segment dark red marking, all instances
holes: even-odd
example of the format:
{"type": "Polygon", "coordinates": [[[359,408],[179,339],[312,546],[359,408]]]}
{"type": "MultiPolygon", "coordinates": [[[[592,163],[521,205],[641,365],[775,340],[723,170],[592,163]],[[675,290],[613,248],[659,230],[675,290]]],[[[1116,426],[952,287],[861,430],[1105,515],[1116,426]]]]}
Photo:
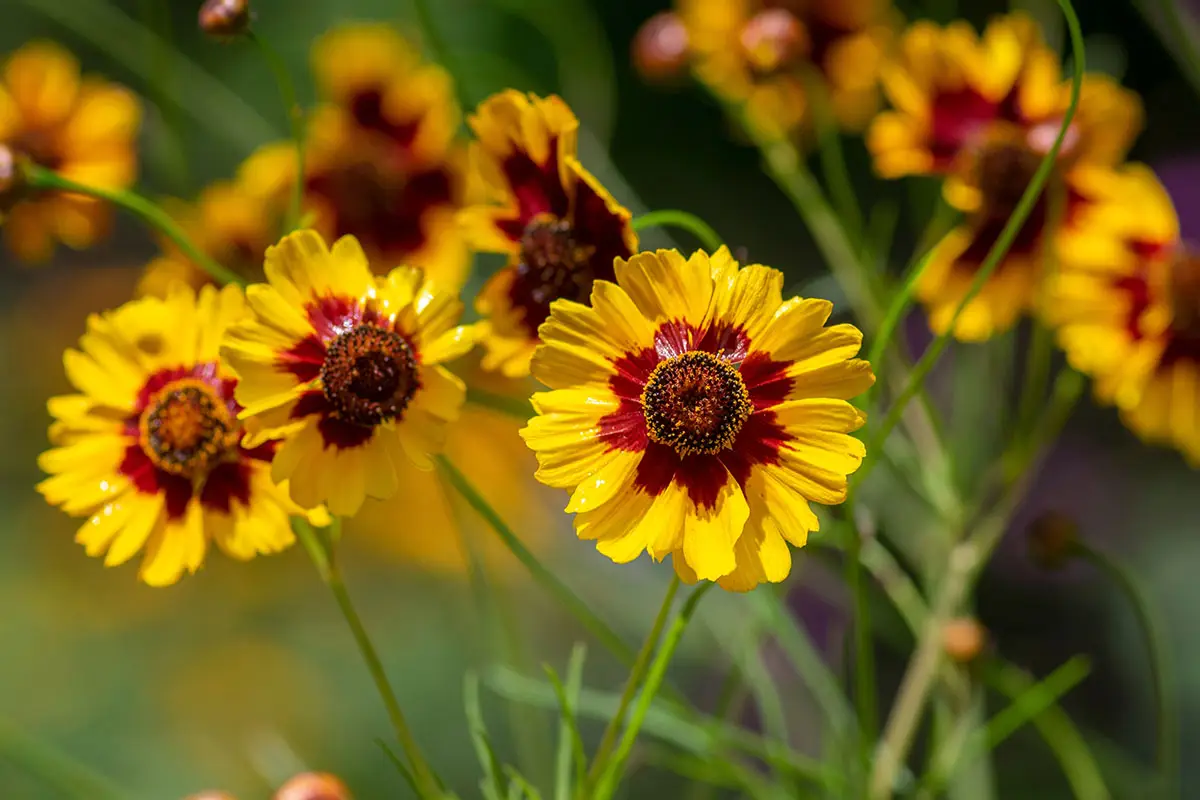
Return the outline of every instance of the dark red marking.
{"type": "Polygon", "coordinates": [[[181,518],[186,512],[187,504],[193,493],[193,486],[190,480],[158,470],[136,441],[127,446],[118,471],[129,478],[137,491],[144,494],[153,495],[162,492],[165,497],[165,505],[168,517],[173,520],[181,518]]]}
{"type": "Polygon", "coordinates": [[[761,464],[779,464],[779,450],[788,437],[783,428],[778,422],[774,412],[763,411],[752,414],[743,426],[732,448],[719,454],[721,460],[737,482],[744,488],[753,466],[761,464]]]}
{"type": "Polygon", "coordinates": [[[200,495],[200,500],[205,508],[227,514],[232,513],[232,504],[235,499],[244,506],[249,506],[251,491],[251,466],[248,461],[241,460],[234,462],[226,462],[213,469],[208,476],[200,495]]]}
{"type": "Polygon", "coordinates": [[[326,449],[332,447],[342,450],[362,446],[370,439],[377,426],[361,426],[346,422],[336,417],[330,416],[323,416],[317,423],[318,430],[322,437],[326,449]]]}
{"type": "Polygon", "coordinates": [[[710,455],[694,455],[681,458],[671,446],[650,442],[638,466],[634,480],[634,486],[655,497],[665,491],[674,479],[687,491],[690,500],[699,508],[710,509],[715,507],[720,491],[726,482],[726,470],[719,457],[710,455]]]}
{"type": "Polygon", "coordinates": [[[786,371],[790,364],[773,360],[764,352],[759,351],[750,354],[741,364],[740,373],[747,387],[752,402],[756,410],[768,408],[786,400],[794,388],[794,380],[786,375],[786,371]]]}
{"type": "Polygon", "coordinates": [[[373,87],[351,97],[347,104],[351,114],[358,126],[363,129],[380,135],[399,148],[410,148],[420,127],[420,119],[401,122],[393,121],[386,116],[383,106],[383,96],[381,88],[373,87]]]}
{"type": "Polygon", "coordinates": [[[602,418],[599,424],[600,432],[599,437],[612,448],[627,451],[640,451],[646,448],[648,440],[645,417],[641,403],[637,400],[622,398],[618,409],[602,418]]]}
{"type": "Polygon", "coordinates": [[[333,412],[333,408],[326,398],[323,391],[307,391],[299,397],[289,416],[294,420],[313,415],[326,415],[333,412]]]}
{"type": "Polygon", "coordinates": [[[277,360],[277,365],[296,377],[299,382],[307,383],[319,377],[326,354],[326,344],[314,335],[310,335],[301,340],[279,356],[277,360]]]}
{"type": "Polygon", "coordinates": [[[548,214],[560,219],[567,218],[570,208],[570,203],[559,173],[558,137],[551,137],[549,144],[549,156],[545,163],[539,165],[525,151],[516,151],[503,161],[502,170],[515,199],[517,210],[515,217],[497,222],[499,228],[514,242],[520,242],[530,221],[539,214],[548,214]]]}

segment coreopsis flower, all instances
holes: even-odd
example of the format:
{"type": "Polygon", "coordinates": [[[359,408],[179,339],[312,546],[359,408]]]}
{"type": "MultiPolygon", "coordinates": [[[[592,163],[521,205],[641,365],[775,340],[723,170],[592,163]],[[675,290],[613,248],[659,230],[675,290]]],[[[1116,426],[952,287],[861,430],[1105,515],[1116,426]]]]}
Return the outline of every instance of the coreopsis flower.
{"type": "Polygon", "coordinates": [[[866,418],[847,401],[874,383],[870,365],[856,358],[862,334],[851,325],[824,326],[833,305],[818,299],[781,299],[782,273],[759,264],[740,268],[724,247],[711,256],[699,251],[686,261],[677,251],[646,252],[616,263],[616,283],[597,281],[588,306],[564,299],[554,303],[532,364],[533,375],[552,389],[532,398],[537,414],[522,433],[539,460],[538,479],[573,492],[566,510],[574,513],[577,534],[615,562],[628,562],[647,551],[655,560],[671,555],[676,572],[686,581],[710,580],[737,592],[786,578],[792,565],[789,544],[800,547],[819,523],[809,503],[837,504],[846,497],[847,475],[858,468],[865,454],[863,443],[850,435],[866,418]]]}
{"type": "MultiPolygon", "coordinates": [[[[422,63],[415,49],[387,25],[365,24],[338,28],[322,36],[313,47],[313,68],[323,103],[312,112],[306,135],[305,211],[313,215],[313,226],[329,239],[354,235],[374,264],[418,266],[446,287],[461,286],[470,258],[455,218],[464,198],[463,157],[454,139],[460,117],[449,76],[438,65],[422,63]]],[[[267,146],[251,157],[244,168],[245,181],[262,193],[286,196],[293,188],[297,163],[293,144],[284,142],[267,146]]]]}
{"type": "Polygon", "coordinates": [[[50,476],[37,486],[48,502],[75,516],[88,517],[75,538],[91,556],[104,556],[106,566],[119,565],[144,550],[139,578],[154,586],[169,585],[202,566],[210,541],[231,557],[245,559],[282,550],[294,541],[288,516],[300,511],[269,475],[275,444],[245,445],[234,394],[235,378],[218,363],[218,343],[225,329],[246,316],[244,298],[236,287],[202,289],[199,294],[181,285],[165,299],[146,297],[90,319],[79,349],[64,354],[65,372],[78,393],[50,399],[52,449],[42,454],[38,463],[50,476]]]}
{"type": "MultiPolygon", "coordinates": [[[[101,188],[124,189],[135,180],[137,168],[135,143],[141,112],[134,94],[124,88],[95,77],[81,77],[78,61],[62,47],[49,42],[28,43],[9,56],[3,66],[0,90],[0,144],[6,145],[18,160],[24,159],[76,181],[101,188]]],[[[94,198],[51,192],[21,197],[3,216],[4,237],[9,248],[21,261],[38,262],[50,258],[57,240],[77,250],[90,246],[106,233],[111,221],[111,208],[94,198]]]]}
{"type": "MultiPolygon", "coordinates": [[[[284,206],[277,198],[254,191],[239,180],[216,182],[203,190],[195,203],[173,202],[166,206],[194,244],[215,261],[249,280],[261,280],[263,256],[267,248],[278,238],[283,222],[284,206]]],[[[212,283],[212,277],[165,238],[161,255],[148,264],[138,286],[138,294],[165,297],[175,282],[182,282],[197,288],[212,283]]]]}
{"type": "MultiPolygon", "coordinates": [[[[992,21],[980,37],[961,21],[943,29],[929,22],[916,22],[902,37],[897,57],[883,68],[882,85],[895,110],[880,114],[867,135],[878,173],[886,177],[923,174],[945,175],[944,195],[967,218],[937,246],[916,288],[936,333],[945,333],[956,310],[1060,130],[1070,99],[1070,82],[1063,79],[1058,57],[1045,45],[1033,20],[1015,13],[992,21]]],[[[1142,124],[1139,99],[1104,76],[1089,74],[1082,85],[1080,101],[1046,188],[1002,262],[959,319],[952,334],[962,340],[979,341],[1010,328],[1021,315],[1033,307],[1046,254],[1054,252],[1057,236],[1082,225],[1090,207],[1090,183],[1096,171],[1118,165],[1142,124]]]]}
{"type": "Polygon", "coordinates": [[[697,76],[729,101],[744,103],[751,124],[776,135],[798,131],[811,117],[810,80],[822,79],[837,120],[846,128],[860,130],[879,108],[878,73],[892,35],[890,0],[677,0],[676,4],[687,33],[697,76]]]}
{"type": "Polygon", "coordinates": [[[1200,419],[1194,411],[1200,407],[1200,253],[1181,242],[1178,221],[1170,198],[1150,169],[1134,164],[1098,187],[1098,209],[1089,226],[1061,249],[1061,266],[1052,283],[1047,317],[1058,329],[1058,339],[1071,365],[1092,377],[1098,400],[1116,405],[1126,425],[1148,442],[1175,446],[1194,464],[1200,464],[1200,419]]]}
{"type": "Polygon", "coordinates": [[[240,379],[235,393],[251,431],[246,441],[255,444],[282,438],[271,469],[276,481],[290,480],[290,496],[302,507],[328,506],[330,512],[343,517],[355,514],[367,496],[387,498],[397,491],[396,463],[408,458],[422,468],[432,468],[431,456],[443,445],[446,424],[457,417],[465,395],[463,382],[439,365],[468,351],[475,342],[469,327],[455,327],[463,306],[456,296],[442,291],[417,268],[399,267],[384,277],[373,276],[363,249],[353,237],[342,237],[329,249],[318,233],[307,229],[289,235],[267,250],[264,269],[268,283],[249,286],[246,297],[252,318],[228,330],[221,355],[240,379]]]}
{"type": "Polygon", "coordinates": [[[543,98],[508,89],[485,100],[468,121],[477,138],[471,149],[473,192],[482,202],[464,210],[461,217],[469,240],[477,250],[509,254],[509,264],[491,277],[478,296],[475,306],[485,319],[479,336],[487,349],[483,365],[513,378],[528,373],[530,359],[538,341],[538,327],[548,316],[551,303],[557,299],[586,300],[596,279],[612,280],[614,258],[631,256],[638,242],[630,224],[630,213],[616,202],[576,158],[577,118],[558,96],[543,98]]]}

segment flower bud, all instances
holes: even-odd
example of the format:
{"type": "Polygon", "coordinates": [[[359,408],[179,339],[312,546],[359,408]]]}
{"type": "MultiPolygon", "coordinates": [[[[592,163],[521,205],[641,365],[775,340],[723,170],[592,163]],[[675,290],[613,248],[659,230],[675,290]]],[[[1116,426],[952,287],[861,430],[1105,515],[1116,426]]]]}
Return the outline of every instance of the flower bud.
{"type": "Polygon", "coordinates": [[[948,621],[942,630],[943,646],[947,656],[957,663],[964,664],[969,663],[979,656],[987,641],[987,632],[979,622],[973,618],[963,617],[948,621]]]}
{"type": "Polygon", "coordinates": [[[807,52],[810,45],[807,32],[802,23],[789,11],[779,8],[763,10],[750,19],[742,30],[740,36],[740,44],[752,68],[761,73],[771,73],[785,66],[807,52]]]}
{"type": "Polygon", "coordinates": [[[187,796],[184,800],[237,800],[234,796],[222,791],[216,790],[208,790],[187,796]]]}
{"type": "Polygon", "coordinates": [[[664,82],[678,78],[686,68],[689,52],[689,40],[688,33],[679,15],[672,12],[662,12],[652,17],[643,24],[635,36],[632,46],[632,58],[634,67],[641,77],[649,81],[664,82]]]}
{"type": "Polygon", "coordinates": [[[203,32],[211,36],[225,38],[238,36],[246,32],[249,28],[251,20],[250,0],[205,0],[200,9],[198,16],[199,26],[203,32]]]}
{"type": "Polygon", "coordinates": [[[28,188],[18,155],[8,145],[0,144],[0,220],[24,197],[28,188]]]}
{"type": "Polygon", "coordinates": [[[352,800],[349,790],[342,781],[332,774],[326,773],[311,772],[296,775],[279,788],[273,797],[273,800],[352,800]]]}
{"type": "Polygon", "coordinates": [[[1075,554],[1078,538],[1078,526],[1074,519],[1059,511],[1052,510],[1042,514],[1031,522],[1028,529],[1028,549],[1031,560],[1040,567],[1049,570],[1058,570],[1063,568],[1075,554]]]}

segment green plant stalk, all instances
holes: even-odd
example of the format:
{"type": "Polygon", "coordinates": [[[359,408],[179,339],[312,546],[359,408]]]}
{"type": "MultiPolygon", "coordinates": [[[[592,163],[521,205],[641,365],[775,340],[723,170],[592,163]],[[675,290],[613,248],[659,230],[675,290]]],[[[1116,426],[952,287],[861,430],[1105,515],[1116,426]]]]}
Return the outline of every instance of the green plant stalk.
{"type": "MultiPolygon", "coordinates": [[[[862,538],[852,519],[847,524],[849,528],[848,543],[845,555],[844,575],[851,597],[851,620],[853,628],[854,676],[854,697],[859,723],[859,740],[863,766],[870,765],[871,748],[878,731],[874,651],[871,630],[870,604],[863,575],[862,552],[862,538]]],[[[847,513],[853,514],[852,505],[847,513]]]]}
{"type": "Polygon", "coordinates": [[[589,786],[594,786],[606,767],[609,757],[624,723],[629,706],[638,690],[644,682],[651,663],[651,658],[659,644],[676,595],[681,583],[677,575],[673,573],[661,606],[631,669],[619,700],[617,710],[605,729],[592,761],[587,778],[589,786]]]}
{"type": "Polygon", "coordinates": [[[289,124],[296,152],[296,174],[289,201],[288,211],[285,220],[285,233],[294,230],[301,219],[306,167],[304,112],[298,101],[295,86],[285,61],[263,36],[251,28],[246,35],[257,47],[274,76],[289,124]]]}
{"type": "MultiPolygon", "coordinates": [[[[1174,50],[1175,59],[1183,68],[1184,75],[1192,85],[1194,91],[1200,91],[1200,51],[1197,47],[1193,33],[1195,28],[1183,10],[1183,0],[1157,0],[1157,4],[1163,17],[1162,26],[1152,26],[1161,31],[1164,28],[1174,34],[1172,46],[1168,45],[1168,50],[1174,50]]],[[[1149,3],[1143,0],[1136,4],[1148,18],[1149,3]]]]}
{"type": "Polygon", "coordinates": [[[1078,554],[1114,582],[1125,596],[1136,618],[1143,637],[1152,680],[1152,690],[1157,713],[1156,762],[1162,781],[1162,798],[1180,797],[1180,791],[1177,784],[1180,771],[1180,724],[1178,713],[1180,703],[1169,650],[1165,634],[1166,628],[1144,585],[1134,574],[1116,559],[1080,539],[1076,546],[1078,554]]]}
{"type": "Polygon", "coordinates": [[[672,227],[685,230],[692,234],[710,254],[722,246],[723,240],[711,226],[696,215],[680,210],[660,210],[649,212],[634,218],[631,222],[632,229],[639,232],[649,227],[672,227]]]}
{"type": "Polygon", "coordinates": [[[131,795],[106,777],[57,748],[26,733],[15,723],[0,718],[0,762],[6,761],[40,779],[48,786],[54,787],[62,796],[84,800],[124,800],[131,795]]]}
{"type": "Polygon", "coordinates": [[[635,661],[634,651],[572,591],[537,560],[485,499],[458,468],[445,457],[438,457],[437,462],[452,486],[500,537],[503,543],[530,573],[532,577],[609,649],[626,667],[632,667],[635,661]]]}
{"type": "Polygon", "coordinates": [[[823,174],[832,201],[847,233],[851,239],[862,239],[865,228],[864,219],[847,166],[840,137],[840,133],[824,78],[815,70],[809,70],[805,77],[805,87],[813,113],[818,146],[818,154],[823,174]]]}
{"type": "Polygon", "coordinates": [[[465,87],[462,81],[462,72],[457,67],[456,60],[451,56],[449,47],[433,19],[430,0],[413,0],[413,6],[418,20],[418,24],[424,36],[430,58],[439,63],[451,77],[461,106],[465,107],[465,87]]]}
{"type": "MultiPolygon", "coordinates": [[[[1071,86],[1070,102],[1054,144],[1043,159],[1016,208],[979,269],[967,292],[959,303],[946,330],[937,337],[914,367],[905,386],[892,405],[884,420],[868,443],[868,452],[879,446],[901,418],[908,403],[922,388],[925,380],[950,342],[952,332],[965,309],[981,290],[1006,255],[1024,223],[1031,213],[1041,192],[1048,180],[1077,109],[1085,66],[1085,55],[1082,34],[1076,14],[1069,0],[1056,0],[1066,17],[1071,36],[1074,60],[1074,73],[1071,86]]],[[[875,461],[867,461],[854,477],[854,484],[862,483],[875,461]]]]}
{"type": "Polygon", "coordinates": [[[593,796],[595,800],[610,800],[624,773],[629,756],[655,696],[664,679],[666,670],[701,599],[716,584],[704,583],[692,592],[676,617],[651,665],[629,723],[624,732],[614,756],[605,768],[593,796]]]}
{"type": "Polygon", "coordinates": [[[293,528],[311,557],[316,551],[323,551],[324,555],[315,557],[314,563],[323,581],[331,591],[356,643],[384,705],[398,742],[403,750],[422,798],[436,800],[443,796],[438,779],[418,746],[388,679],[380,657],[347,591],[329,535],[323,538],[308,522],[294,517],[293,528]]]}
{"type": "Polygon", "coordinates": [[[23,162],[20,168],[29,187],[36,190],[75,193],[109,202],[131,213],[169,239],[189,258],[219,284],[245,285],[245,280],[234,272],[214,261],[193,244],[181,227],[159,206],[131,191],[106,189],[82,184],[64,177],[50,170],[29,162],[23,162]]]}

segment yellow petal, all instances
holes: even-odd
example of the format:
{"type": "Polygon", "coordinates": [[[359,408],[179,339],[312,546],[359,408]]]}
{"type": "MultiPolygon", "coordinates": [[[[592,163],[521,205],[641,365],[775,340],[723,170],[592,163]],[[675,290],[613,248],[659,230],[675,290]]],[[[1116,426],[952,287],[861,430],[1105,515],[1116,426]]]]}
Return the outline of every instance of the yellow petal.
{"type": "Polygon", "coordinates": [[[583,479],[575,489],[566,508],[566,513],[575,513],[592,511],[601,506],[612,501],[628,489],[642,457],[642,452],[618,451],[605,461],[602,466],[583,479]]]}
{"type": "Polygon", "coordinates": [[[717,494],[713,507],[701,507],[695,504],[684,518],[684,530],[683,553],[688,565],[701,580],[715,580],[733,571],[736,566],[734,547],[742,533],[749,515],[749,507],[740,487],[730,474],[725,470],[725,480],[717,494]]]}

